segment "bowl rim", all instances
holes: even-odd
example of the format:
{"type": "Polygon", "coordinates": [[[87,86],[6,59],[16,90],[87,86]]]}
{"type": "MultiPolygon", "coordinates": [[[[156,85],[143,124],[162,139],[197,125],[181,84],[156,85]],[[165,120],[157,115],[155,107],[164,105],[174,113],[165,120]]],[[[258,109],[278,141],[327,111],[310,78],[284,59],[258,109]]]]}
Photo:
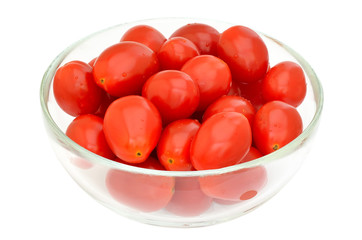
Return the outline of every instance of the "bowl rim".
{"type": "MultiPolygon", "coordinates": [[[[254,160],[230,166],[217,169],[190,171],[176,171],[158,170],[142,168],[121,163],[100,156],[82,147],[68,137],[57,125],[50,114],[47,104],[51,85],[55,72],[66,56],[79,45],[85,41],[95,36],[116,28],[125,27],[136,24],[149,24],[153,21],[177,20],[197,22],[207,24],[211,21],[219,23],[223,21],[197,18],[181,18],[176,17],[172,18],[160,18],[146,19],[118,24],[93,33],[73,43],[60,53],[50,64],[43,76],[40,87],[40,100],[43,117],[45,122],[53,134],[63,143],[93,163],[105,165],[111,168],[134,173],[152,175],[175,177],[202,177],[212,175],[217,175],[237,171],[242,169],[255,167],[266,164],[283,157],[291,153],[299,147],[313,132],[319,122],[323,107],[324,99],[324,95],[322,85],[313,69],[310,65],[301,55],[285,44],[278,40],[264,33],[257,31],[257,33],[279,45],[299,63],[308,77],[311,83],[316,103],[316,109],[313,118],[300,135],[288,144],[276,151],[254,160]]],[[[223,22],[231,26],[236,24],[223,22]]]]}

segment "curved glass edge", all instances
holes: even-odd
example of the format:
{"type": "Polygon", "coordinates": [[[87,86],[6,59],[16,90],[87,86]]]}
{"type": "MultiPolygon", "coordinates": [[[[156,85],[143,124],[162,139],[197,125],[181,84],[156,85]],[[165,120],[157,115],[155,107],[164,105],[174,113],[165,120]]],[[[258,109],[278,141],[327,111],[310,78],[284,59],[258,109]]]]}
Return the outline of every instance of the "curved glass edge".
{"type": "MultiPolygon", "coordinates": [[[[43,76],[40,88],[40,99],[42,111],[46,125],[50,128],[52,137],[55,137],[60,140],[83,157],[96,164],[100,164],[105,165],[111,168],[140,174],[155,175],[173,177],[202,177],[212,175],[217,175],[235,171],[245,168],[250,168],[266,164],[274,160],[278,159],[291,153],[301,145],[305,139],[309,137],[318,124],[323,107],[324,97],[322,85],[313,69],[305,59],[291,48],[278,40],[263,33],[260,34],[281,46],[298,61],[303,68],[311,82],[317,106],[316,111],[311,121],[302,133],[296,139],[277,151],[251,161],[231,166],[218,169],[191,171],[171,171],[147,169],[132,166],[116,162],[93,153],[82,147],[66,136],[57,125],[51,116],[47,104],[49,96],[50,86],[54,75],[59,65],[68,54],[80,44],[93,36],[109,30],[132,24],[143,23],[146,21],[155,21],[166,20],[154,18],[120,24],[116,25],[94,33],[72,44],[57,56],[49,66],[43,76]]],[[[170,18],[173,20],[191,20],[187,18],[170,18]]],[[[192,19],[203,21],[215,21],[206,19],[192,19]]]]}

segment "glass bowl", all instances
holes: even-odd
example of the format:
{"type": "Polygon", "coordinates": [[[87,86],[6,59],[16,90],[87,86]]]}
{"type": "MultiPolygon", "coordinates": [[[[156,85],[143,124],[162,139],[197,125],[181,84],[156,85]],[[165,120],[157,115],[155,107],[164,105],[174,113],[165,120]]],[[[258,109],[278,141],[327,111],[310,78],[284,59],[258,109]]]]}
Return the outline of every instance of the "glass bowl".
{"type": "Polygon", "coordinates": [[[72,60],[79,60],[88,62],[98,55],[107,47],[119,41],[123,33],[133,26],[140,24],[146,24],[154,27],[168,37],[178,28],[189,23],[198,22],[214,26],[220,33],[233,25],[243,24],[239,23],[232,24],[213,20],[178,18],[167,18],[146,20],[122,24],[100,31],[72,44],[55,58],[45,73],[41,84],[40,97],[45,126],[52,146],[58,158],[71,177],[91,196],[105,206],[128,218],[153,225],[175,227],[194,227],[211,225],[236,218],[253,210],[275,195],[293,176],[297,171],[309,152],[313,137],[317,129],[323,105],[323,91],[320,83],[315,73],[311,67],[300,55],[280,41],[258,32],[267,46],[269,52],[270,66],[282,61],[288,60],[300,63],[305,73],[307,84],[307,92],[304,102],[297,108],[303,120],[304,129],[301,135],[284,147],[270,154],[249,162],[214,170],[190,171],[166,171],[141,168],[123,164],[99,156],[81,147],[65,135],[66,128],[73,118],[61,110],[55,100],[52,89],[53,78],[58,67],[72,60]]]}

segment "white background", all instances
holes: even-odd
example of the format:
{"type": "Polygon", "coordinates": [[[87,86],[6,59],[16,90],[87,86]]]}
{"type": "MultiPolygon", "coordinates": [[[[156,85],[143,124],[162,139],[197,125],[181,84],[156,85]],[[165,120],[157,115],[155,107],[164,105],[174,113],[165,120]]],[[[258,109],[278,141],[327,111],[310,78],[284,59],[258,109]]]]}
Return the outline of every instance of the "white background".
{"type": "Polygon", "coordinates": [[[362,68],[362,16],[359,1],[227,1],[199,1],[195,0],[169,1],[154,0],[150,1],[78,1],[74,0],[50,1],[1,1],[0,6],[0,76],[1,120],[0,199],[0,239],[207,239],[222,239],[228,238],[247,239],[361,239],[362,215],[362,153],[362,120],[361,116],[362,68]],[[176,229],[150,226],[127,219],[114,213],[97,203],[76,185],[57,160],[50,147],[42,122],[39,97],[39,88],[42,76],[52,59],[67,46],[86,35],[110,26],[129,21],[160,17],[197,17],[221,20],[247,26],[275,37],[295,49],[311,64],[322,82],[325,93],[325,106],[319,130],[310,155],[294,178],[275,197],[253,212],[234,220],[209,227],[190,229],[176,229]]]}

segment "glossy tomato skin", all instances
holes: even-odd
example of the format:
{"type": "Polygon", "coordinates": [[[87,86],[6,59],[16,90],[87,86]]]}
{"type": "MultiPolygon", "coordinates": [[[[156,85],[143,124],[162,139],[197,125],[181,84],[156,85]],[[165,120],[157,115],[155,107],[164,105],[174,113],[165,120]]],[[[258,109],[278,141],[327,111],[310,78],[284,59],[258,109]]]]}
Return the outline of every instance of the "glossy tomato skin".
{"type": "Polygon", "coordinates": [[[199,51],[194,43],[187,39],[182,37],[175,37],[167,40],[161,47],[157,54],[158,59],[160,64],[161,70],[180,70],[184,63],[190,59],[194,57],[199,55],[199,51]]]}
{"type": "Polygon", "coordinates": [[[133,41],[138,42],[145,45],[155,52],[156,54],[166,40],[165,36],[160,32],[156,29],[150,26],[146,25],[136,25],[125,32],[121,39],[121,41],[133,41]]]}
{"type": "Polygon", "coordinates": [[[66,135],[75,142],[79,144],[79,145],[96,154],[109,159],[114,159],[115,157],[114,153],[111,150],[105,138],[103,128],[103,118],[90,114],[85,114],[77,117],[69,124],[66,131],[66,135]]]}
{"type": "Polygon", "coordinates": [[[220,34],[218,45],[218,56],[228,64],[232,73],[234,81],[247,83],[254,82],[264,77],[267,71],[269,63],[269,57],[267,48],[261,37],[254,31],[246,27],[237,25],[229,28],[220,34]]]}
{"type": "Polygon", "coordinates": [[[277,150],[281,148],[293,140],[302,133],[303,129],[303,124],[302,119],[296,108],[286,103],[279,101],[271,101],[262,106],[257,112],[255,116],[253,125],[252,129],[253,133],[253,140],[255,145],[259,150],[263,154],[268,154],[277,150]]]}
{"type": "Polygon", "coordinates": [[[252,104],[251,105],[250,101],[242,97],[238,96],[222,96],[210,105],[206,110],[203,116],[203,122],[213,115],[220,112],[238,112],[244,115],[248,120],[250,125],[252,125],[252,124],[256,111],[252,104]]]}
{"type": "Polygon", "coordinates": [[[197,120],[189,119],[181,119],[176,121],[175,121],[166,126],[161,135],[157,148],[157,152],[158,158],[161,163],[167,170],[176,171],[189,171],[193,169],[190,158],[190,146],[193,139],[201,124],[197,120]]]}
{"type": "Polygon", "coordinates": [[[101,103],[104,92],[95,84],[92,73],[92,67],[86,63],[79,61],[71,61],[60,67],[55,74],[53,84],[53,90],[55,99],[62,110],[72,116],[77,116],[83,114],[91,114],[96,111],[101,103]]]}
{"type": "Polygon", "coordinates": [[[285,61],[277,64],[270,69],[264,78],[262,82],[262,90],[263,98],[267,101],[279,100],[287,103],[297,108],[303,101],[305,97],[306,93],[306,82],[304,73],[302,68],[296,63],[289,61],[285,61]]]}
{"type": "Polygon", "coordinates": [[[188,39],[194,43],[199,49],[201,55],[212,55],[217,56],[217,46],[220,34],[216,29],[209,25],[200,23],[192,23],[183,26],[176,30],[170,37],[183,37],[188,39]]]}
{"type": "Polygon", "coordinates": [[[180,177],[175,179],[175,191],[170,201],[167,205],[165,209],[174,214],[179,216],[190,217],[197,216],[208,210],[210,208],[213,199],[201,191],[200,185],[197,178],[193,177],[180,177]]]}
{"type": "Polygon", "coordinates": [[[94,64],[93,75],[95,80],[98,85],[111,95],[114,96],[120,97],[128,95],[140,94],[144,83],[148,78],[159,70],[159,63],[156,54],[151,49],[140,43],[128,41],[124,41],[113,45],[104,50],[98,57],[94,64]]]}
{"type": "Polygon", "coordinates": [[[160,136],[162,128],[162,123],[160,115],[155,106],[147,99],[141,96],[130,95],[116,100],[109,106],[105,114],[104,121],[104,131],[106,139],[110,147],[116,155],[119,158],[130,163],[139,163],[146,160],[156,146],[160,136]]]}
{"type": "Polygon", "coordinates": [[[190,150],[191,161],[195,169],[199,170],[214,169],[230,166],[240,162],[244,156],[248,153],[252,139],[250,126],[246,117],[240,113],[232,112],[222,112],[214,115],[209,118],[204,122],[202,124],[199,130],[195,136],[192,142],[190,150]]]}
{"type": "Polygon", "coordinates": [[[164,70],[155,74],[147,80],[142,89],[142,96],[151,101],[158,109],[162,117],[164,125],[176,120],[190,117],[195,111],[199,103],[200,96],[197,84],[190,76],[183,72],[176,70],[164,70]]]}
{"type": "Polygon", "coordinates": [[[232,79],[230,70],[227,64],[219,58],[211,55],[200,55],[202,56],[197,56],[191,59],[184,64],[181,70],[189,75],[198,85],[200,92],[200,102],[197,111],[202,111],[206,109],[210,104],[220,97],[227,94],[230,90],[231,84],[232,79]]]}
{"type": "MultiPolygon", "coordinates": [[[[219,175],[209,176],[199,178],[201,188],[207,196],[213,197],[216,201],[221,204],[233,204],[244,200],[248,200],[256,196],[259,191],[263,189],[267,181],[267,172],[264,166],[256,166],[258,167],[246,168],[240,170],[219,175]]],[[[255,148],[250,146],[250,150],[246,156],[242,159],[241,163],[247,162],[258,158],[264,156],[255,148]]]]}
{"type": "Polygon", "coordinates": [[[165,207],[173,196],[175,182],[174,178],[170,177],[153,175],[140,174],[124,171],[112,169],[107,173],[106,180],[106,186],[111,196],[117,201],[132,208],[145,212],[151,212],[159,210],[165,207]]]}

